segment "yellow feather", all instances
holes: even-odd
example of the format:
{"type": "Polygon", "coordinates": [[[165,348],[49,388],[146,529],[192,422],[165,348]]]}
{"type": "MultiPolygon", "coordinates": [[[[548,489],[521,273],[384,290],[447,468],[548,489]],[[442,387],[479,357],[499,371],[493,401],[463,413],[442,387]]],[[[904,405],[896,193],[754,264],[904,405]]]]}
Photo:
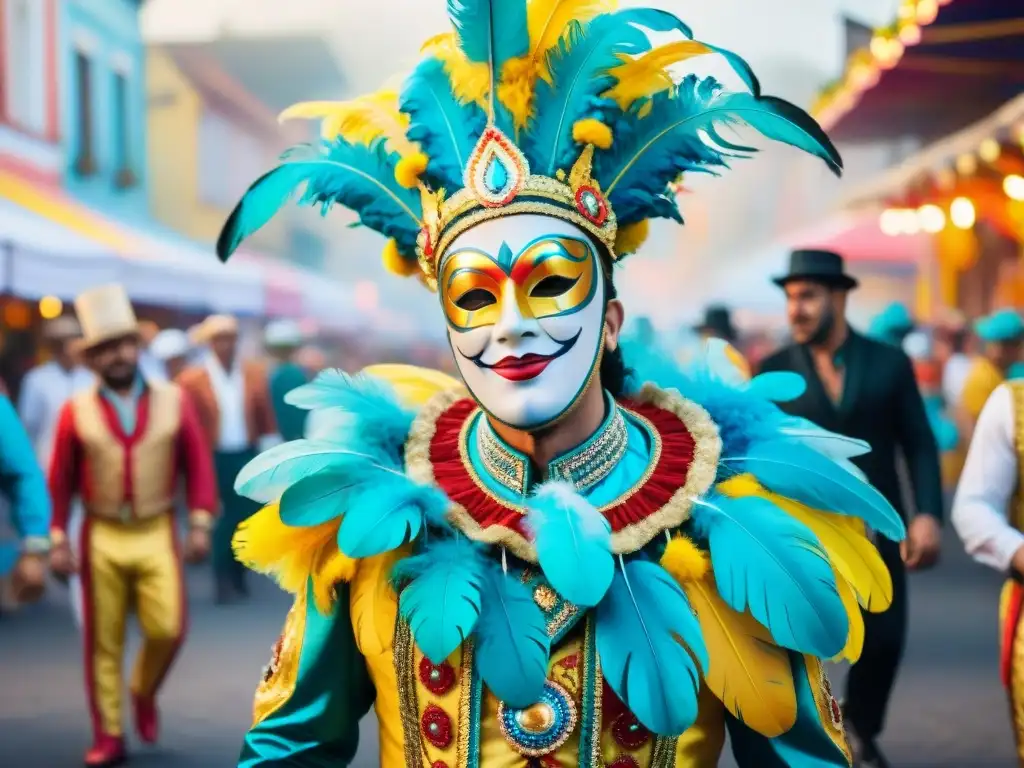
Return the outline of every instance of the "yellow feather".
{"type": "Polygon", "coordinates": [[[632,254],[638,251],[647,239],[649,234],[650,225],[648,219],[642,220],[625,226],[618,229],[616,238],[615,249],[616,255],[621,256],[632,254]]]}
{"type": "Polygon", "coordinates": [[[865,634],[865,629],[863,615],[855,594],[849,582],[833,567],[838,592],[847,614],[849,622],[849,631],[846,645],[835,660],[845,659],[855,663],[859,658],[863,649],[865,634]]]}
{"type": "Polygon", "coordinates": [[[476,103],[485,109],[489,107],[488,100],[491,84],[491,75],[489,65],[484,62],[478,63],[470,62],[465,56],[458,44],[454,32],[433,37],[424,47],[424,52],[440,60],[443,64],[451,84],[452,92],[461,103],[476,103]]]}
{"type": "Polygon", "coordinates": [[[653,49],[644,55],[634,58],[624,54],[620,56],[621,64],[608,70],[608,74],[617,80],[616,85],[603,93],[601,97],[612,99],[625,111],[638,99],[649,97],[672,86],[674,81],[668,67],[693,57],[710,53],[711,49],[698,41],[684,40],[666,44],[653,49]]]}
{"type": "Polygon", "coordinates": [[[511,114],[514,126],[517,132],[526,127],[533,116],[533,99],[536,76],[533,61],[528,57],[520,57],[508,60],[503,66],[496,94],[499,101],[511,114]]]}
{"type": "Polygon", "coordinates": [[[660,565],[680,584],[702,580],[708,572],[709,564],[707,555],[696,546],[690,538],[678,534],[669,541],[660,561],[660,565]]]}
{"type": "Polygon", "coordinates": [[[599,14],[615,10],[617,3],[613,0],[531,0],[528,6],[528,27],[530,42],[530,57],[534,65],[535,76],[539,76],[550,83],[550,73],[547,66],[547,52],[556,46],[566,33],[571,22],[576,21],[584,24],[599,14]]]}
{"type": "Polygon", "coordinates": [[[355,569],[355,562],[338,552],[336,540],[340,519],[312,527],[287,526],[280,518],[279,505],[272,503],[239,525],[233,537],[232,545],[237,558],[251,569],[271,577],[286,591],[296,594],[305,589],[308,579],[313,575],[315,591],[319,582],[319,598],[323,598],[336,581],[350,579],[355,569]],[[329,580],[329,586],[323,586],[329,580]]]}
{"type": "Polygon", "coordinates": [[[787,651],[775,645],[768,630],[746,613],[740,614],[728,607],[716,591],[713,575],[709,574],[702,580],[688,582],[682,585],[699,619],[709,656],[709,666],[705,680],[708,687],[731,713],[752,729],[770,739],[788,731],[796,722],[797,704],[791,665],[787,651]]]}
{"type": "Polygon", "coordinates": [[[416,366],[396,364],[381,364],[368,366],[361,372],[379,378],[389,383],[394,389],[399,398],[406,407],[415,408],[420,407],[433,397],[441,392],[454,390],[462,386],[459,381],[441,372],[416,366]]]}
{"type": "Polygon", "coordinates": [[[321,119],[321,135],[326,141],[340,137],[350,142],[368,145],[381,138],[385,139],[387,150],[405,157],[418,153],[418,147],[405,137],[410,118],[399,110],[399,96],[395,90],[384,90],[346,102],[307,102],[294,105],[281,113],[278,120],[301,119],[321,119]]]}
{"type": "Polygon", "coordinates": [[[350,600],[350,611],[356,643],[360,652],[368,658],[382,655],[391,649],[398,611],[398,600],[391,583],[390,575],[395,564],[409,553],[410,546],[406,545],[398,549],[359,561],[357,572],[351,583],[350,600]]]}
{"type": "Polygon", "coordinates": [[[891,575],[871,541],[865,537],[863,522],[858,519],[810,508],[793,500],[772,493],[761,487],[751,475],[741,475],[718,485],[719,490],[726,495],[736,497],[755,495],[770,500],[813,532],[826,551],[833,566],[851,586],[860,604],[871,613],[885,611],[892,602],[893,592],[891,575]]]}
{"type": "Polygon", "coordinates": [[[335,587],[340,582],[349,582],[354,576],[357,569],[357,561],[346,556],[337,548],[336,541],[333,540],[322,548],[311,573],[315,606],[323,615],[329,613],[337,598],[335,587]]]}

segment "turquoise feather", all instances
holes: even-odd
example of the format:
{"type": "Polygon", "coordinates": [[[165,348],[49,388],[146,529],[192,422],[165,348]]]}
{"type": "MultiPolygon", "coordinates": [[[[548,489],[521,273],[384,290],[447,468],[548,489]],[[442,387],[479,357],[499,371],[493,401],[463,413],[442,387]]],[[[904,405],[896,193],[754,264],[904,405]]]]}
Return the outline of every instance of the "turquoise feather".
{"type": "Polygon", "coordinates": [[[316,148],[307,145],[295,148],[279,166],[254,182],[227,220],[218,238],[217,254],[225,262],[245,239],[263,227],[292,197],[300,186],[306,185],[299,204],[320,205],[325,213],[336,202],[358,213],[363,224],[395,239],[403,252],[412,254],[421,225],[422,208],[418,193],[401,187],[394,178],[395,159],[386,152],[383,141],[379,141],[370,146],[354,145],[339,139],[316,148]]]}
{"type": "Polygon", "coordinates": [[[529,48],[529,36],[527,20],[527,0],[448,0],[447,4],[449,17],[458,35],[461,48],[470,62],[489,63],[494,73],[500,73],[503,65],[510,59],[525,55],[529,48]]]}
{"type": "Polygon", "coordinates": [[[427,174],[435,184],[435,188],[458,189],[462,184],[464,171],[475,144],[486,123],[486,116],[477,104],[460,104],[452,92],[450,82],[442,62],[437,59],[427,59],[420,63],[405,84],[401,98],[400,109],[410,117],[410,125],[406,133],[411,141],[418,142],[429,159],[427,174]]]}
{"type": "Polygon", "coordinates": [[[397,581],[411,580],[402,590],[399,602],[400,613],[409,624],[415,642],[427,658],[435,664],[441,664],[473,631],[480,616],[482,595],[486,566],[478,549],[463,537],[435,542],[421,554],[401,560],[396,566],[393,575],[397,581]]]}
{"type": "Polygon", "coordinates": [[[525,708],[538,701],[546,680],[550,648],[550,640],[543,614],[534,601],[531,591],[514,576],[504,573],[500,567],[492,566],[487,573],[481,613],[474,636],[476,669],[483,681],[498,699],[515,708],[525,708]]]}
{"type": "Polygon", "coordinates": [[[801,375],[793,372],[778,371],[762,373],[752,378],[747,387],[747,391],[753,396],[774,402],[787,402],[795,400],[802,396],[806,390],[806,383],[801,375]]]}
{"type": "Polygon", "coordinates": [[[551,83],[541,80],[537,83],[534,102],[534,113],[538,116],[524,139],[524,148],[534,172],[553,176],[556,170],[568,168],[580,150],[572,138],[572,126],[576,121],[614,107],[613,102],[599,100],[598,95],[615,84],[608,71],[621,63],[620,55],[636,55],[651,49],[651,43],[643,29],[659,32],[678,31],[688,35],[690,30],[672,14],[652,9],[633,9],[598,16],[585,25],[573,21],[557,47],[549,52],[547,64],[551,75],[551,83]]]}
{"type": "Polygon", "coordinates": [[[776,440],[757,444],[742,455],[724,457],[721,462],[736,472],[751,472],[767,488],[782,496],[791,498],[818,509],[833,510],[841,514],[860,518],[871,528],[892,540],[901,541],[905,535],[905,527],[897,512],[879,491],[840,467],[833,461],[810,448],[788,440],[776,440]]]}
{"type": "Polygon", "coordinates": [[[729,606],[740,612],[748,610],[755,619],[769,630],[777,644],[793,650],[826,658],[836,656],[845,646],[849,628],[847,614],[837,590],[833,570],[826,553],[810,530],[766,499],[755,497],[730,499],[716,495],[696,507],[692,519],[693,533],[708,541],[718,591],[729,606]]]}
{"type": "Polygon", "coordinates": [[[370,482],[360,483],[352,488],[344,502],[346,509],[337,536],[338,546],[342,553],[353,558],[365,558],[391,551],[417,538],[426,520],[443,522],[448,506],[448,499],[439,489],[415,483],[403,475],[389,475],[379,474],[370,482]]]}
{"type": "Polygon", "coordinates": [[[319,525],[341,517],[346,510],[346,505],[353,488],[362,483],[372,481],[373,473],[359,472],[346,474],[333,471],[328,471],[302,478],[287,488],[281,496],[279,512],[282,522],[289,526],[310,527],[319,525]]]}
{"type": "Polygon", "coordinates": [[[398,472],[380,463],[378,458],[366,453],[352,450],[328,441],[302,439],[278,445],[260,454],[247,464],[236,477],[234,487],[236,493],[261,503],[270,503],[278,500],[287,488],[302,478],[325,471],[332,471],[353,474],[377,470],[403,476],[398,472]]]}
{"type": "Polygon", "coordinates": [[[838,174],[841,169],[841,159],[831,142],[818,125],[802,110],[774,97],[724,92],[716,81],[688,76],[674,89],[657,94],[644,104],[651,108],[642,120],[635,117],[630,121],[632,130],[626,135],[617,132],[615,144],[609,151],[598,154],[595,159],[595,175],[608,194],[621,226],[646,217],[646,211],[634,201],[641,191],[651,197],[662,194],[669,183],[685,171],[708,170],[725,166],[725,158],[719,150],[708,145],[700,133],[710,126],[743,122],[770,139],[786,143],[820,157],[838,174]],[[619,192],[631,192],[634,202],[624,198],[619,192]]]}
{"type": "Polygon", "coordinates": [[[611,525],[601,513],[577,493],[571,484],[560,482],[550,482],[542,485],[527,502],[528,515],[524,523],[533,537],[539,563],[550,584],[564,599],[580,607],[592,607],[599,603],[609,588],[614,572],[614,561],[611,551],[611,525]]]}
{"type": "Polygon", "coordinates": [[[708,669],[708,655],[699,624],[685,595],[672,577],[657,564],[635,559],[616,571],[610,590],[596,609],[596,645],[605,678],[618,697],[645,727],[655,734],[669,736],[680,735],[696,721],[700,675],[708,669]]]}

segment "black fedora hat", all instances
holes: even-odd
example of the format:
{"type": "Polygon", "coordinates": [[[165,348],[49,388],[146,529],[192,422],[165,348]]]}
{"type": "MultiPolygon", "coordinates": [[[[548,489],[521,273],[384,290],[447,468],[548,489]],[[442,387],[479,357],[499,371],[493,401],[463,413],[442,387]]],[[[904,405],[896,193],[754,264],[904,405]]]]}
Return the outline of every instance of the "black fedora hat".
{"type": "Polygon", "coordinates": [[[848,290],[856,288],[859,284],[857,280],[845,272],[843,258],[837,253],[831,251],[814,249],[795,250],[790,254],[789,269],[786,274],[773,278],[773,282],[782,288],[791,281],[806,280],[821,283],[831,287],[848,290]]]}
{"type": "Polygon", "coordinates": [[[695,326],[694,330],[699,333],[710,332],[729,342],[735,341],[737,334],[731,320],[731,314],[728,308],[722,305],[709,305],[705,310],[703,321],[695,326]]]}

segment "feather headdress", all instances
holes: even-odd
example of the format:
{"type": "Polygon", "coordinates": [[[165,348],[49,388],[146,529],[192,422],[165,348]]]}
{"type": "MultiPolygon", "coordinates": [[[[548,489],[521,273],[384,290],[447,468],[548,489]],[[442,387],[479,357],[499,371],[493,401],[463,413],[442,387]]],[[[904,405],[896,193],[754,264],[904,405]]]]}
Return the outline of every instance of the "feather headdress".
{"type": "Polygon", "coordinates": [[[838,175],[842,160],[825,134],[805,112],[783,100],[763,95],[751,68],[735,54],[694,39],[690,28],[670,13],[654,9],[615,9],[615,0],[447,0],[453,31],[433,37],[423,48],[423,59],[401,85],[345,103],[315,102],[291,107],[281,117],[321,119],[321,143],[287,153],[279,166],[255,182],[232,213],[218,240],[218,255],[225,261],[244,239],[264,225],[301,186],[300,202],[328,208],[337,203],[356,211],[362,224],[388,237],[384,262],[400,275],[421,272],[426,284],[434,288],[438,262],[455,236],[484,220],[526,212],[556,216],[586,230],[615,260],[637,249],[650,218],[667,217],[682,221],[671,187],[683,172],[724,168],[728,159],[755,151],[722,138],[720,127],[744,123],[763,135],[821,157],[838,175]],[[714,78],[678,77],[676,67],[706,53],[722,56],[745,85],[746,91],[728,92],[714,78]],[[676,40],[655,47],[651,33],[674,35],[676,40]]]}

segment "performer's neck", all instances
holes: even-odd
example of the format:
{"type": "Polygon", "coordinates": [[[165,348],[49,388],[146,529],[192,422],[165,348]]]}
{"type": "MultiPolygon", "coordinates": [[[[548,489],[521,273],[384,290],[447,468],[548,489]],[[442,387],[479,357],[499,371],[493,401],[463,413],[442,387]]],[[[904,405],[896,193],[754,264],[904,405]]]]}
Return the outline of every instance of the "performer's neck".
{"type": "Polygon", "coordinates": [[[849,335],[849,328],[845,316],[837,314],[828,333],[821,340],[816,340],[810,344],[812,351],[818,354],[829,355],[831,356],[836,354],[846,341],[849,335]]]}
{"type": "Polygon", "coordinates": [[[543,472],[552,460],[585,442],[599,429],[605,417],[605,396],[599,381],[595,381],[587,390],[579,401],[565,417],[550,427],[534,432],[518,430],[491,419],[490,423],[495,432],[511,447],[531,458],[532,462],[543,472]]]}

